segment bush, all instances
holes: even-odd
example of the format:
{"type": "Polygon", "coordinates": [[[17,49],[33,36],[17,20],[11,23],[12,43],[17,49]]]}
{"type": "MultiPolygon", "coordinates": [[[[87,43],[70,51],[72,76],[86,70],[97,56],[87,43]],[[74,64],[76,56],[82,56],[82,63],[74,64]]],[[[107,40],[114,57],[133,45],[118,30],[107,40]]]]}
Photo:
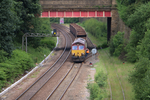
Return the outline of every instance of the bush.
{"type": "Polygon", "coordinates": [[[92,19],[85,21],[84,26],[85,26],[85,30],[91,33],[93,36],[98,37],[107,37],[107,28],[106,23],[105,23],[98,21],[97,20],[97,19],[90,18],[92,19]]]}
{"type": "Polygon", "coordinates": [[[99,87],[103,87],[106,86],[107,82],[107,76],[103,71],[99,71],[95,76],[95,82],[97,83],[99,87]]]}
{"type": "Polygon", "coordinates": [[[47,38],[45,38],[40,41],[41,46],[49,48],[51,51],[55,46],[55,41],[51,40],[47,38]]]}
{"type": "Polygon", "coordinates": [[[123,46],[124,48],[124,33],[123,32],[119,32],[113,37],[112,37],[109,44],[110,50],[109,50],[111,55],[118,56],[119,56],[124,49],[123,46]]]}
{"type": "MultiPolygon", "coordinates": [[[[139,43],[138,47],[137,45],[137,56],[138,58],[143,57],[149,58],[150,60],[150,42],[149,44],[150,38],[150,29],[149,29],[148,29],[146,33],[145,31],[145,35],[144,37],[141,41],[141,43],[139,43]]],[[[148,28],[150,28],[149,25],[150,27],[150,23],[148,23],[147,26],[148,28]]],[[[148,22],[150,22],[150,19],[149,20],[148,22]]]]}
{"type": "Polygon", "coordinates": [[[106,91],[104,87],[106,87],[107,83],[107,73],[106,75],[103,71],[99,71],[95,76],[95,83],[88,83],[87,86],[88,84],[87,89],[89,89],[90,93],[90,100],[100,100],[104,99],[106,95],[106,91]]]}
{"type": "Polygon", "coordinates": [[[0,56],[1,54],[0,59],[0,63],[3,62],[5,62],[7,60],[8,54],[8,53],[3,50],[0,50],[0,56]]]}
{"type": "Polygon", "coordinates": [[[107,48],[108,46],[107,42],[104,42],[101,47],[103,48],[107,48]]]}
{"type": "Polygon", "coordinates": [[[136,100],[148,100],[150,99],[149,95],[150,97],[150,83],[149,85],[150,81],[150,75],[149,77],[150,73],[150,62],[148,58],[143,57],[141,58],[140,58],[138,62],[136,64],[134,68],[136,69],[134,71],[130,73],[130,78],[129,80],[132,84],[135,92],[135,96],[136,100]]]}
{"type": "Polygon", "coordinates": [[[29,54],[21,50],[15,49],[17,50],[14,50],[11,58],[8,63],[11,62],[9,63],[17,66],[21,68],[20,71],[21,69],[23,73],[25,70],[29,70],[28,69],[33,67],[34,65],[32,64],[34,64],[32,59],[31,58],[29,54]]]}
{"type": "Polygon", "coordinates": [[[0,90],[6,85],[4,84],[8,81],[6,81],[7,77],[5,76],[7,76],[5,72],[4,73],[4,68],[1,68],[0,66],[0,90]]]}
{"type": "Polygon", "coordinates": [[[17,70],[15,65],[13,65],[6,63],[0,63],[0,67],[1,65],[0,69],[1,67],[4,73],[5,71],[6,76],[7,74],[6,79],[7,81],[11,79],[14,79],[17,75],[18,77],[17,73],[18,75],[18,70],[17,70]]]}
{"type": "Polygon", "coordinates": [[[102,92],[102,91],[99,87],[97,83],[88,83],[88,85],[87,89],[91,90],[90,91],[90,100],[102,100],[103,97],[102,92]]]}
{"type": "Polygon", "coordinates": [[[127,52],[126,57],[127,55],[127,61],[132,62],[136,62],[137,58],[136,53],[136,46],[137,44],[135,40],[137,39],[136,34],[136,33],[133,29],[131,32],[130,39],[129,43],[126,45],[125,49],[127,52]]]}
{"type": "Polygon", "coordinates": [[[33,60],[31,59],[30,55],[25,52],[21,50],[17,50],[17,49],[13,51],[12,54],[11,58],[8,60],[4,62],[6,63],[0,63],[0,88],[4,87],[6,84],[6,82],[11,81],[17,77],[22,74],[24,74],[25,71],[28,70],[34,66],[33,60]]]}

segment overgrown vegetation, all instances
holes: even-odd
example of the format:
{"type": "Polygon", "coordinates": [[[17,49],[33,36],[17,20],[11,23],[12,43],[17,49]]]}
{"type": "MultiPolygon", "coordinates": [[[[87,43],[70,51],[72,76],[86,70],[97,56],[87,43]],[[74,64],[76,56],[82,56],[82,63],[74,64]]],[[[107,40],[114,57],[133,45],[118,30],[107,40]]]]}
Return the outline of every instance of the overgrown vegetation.
{"type": "Polygon", "coordinates": [[[38,15],[40,15],[41,11],[41,6],[40,8],[39,0],[26,0],[22,1],[18,0],[1,0],[0,3],[0,91],[6,86],[13,83],[14,82],[23,75],[27,73],[24,72],[27,71],[31,69],[36,66],[35,63],[39,63],[44,59],[44,55],[48,55],[53,48],[55,47],[56,39],[55,37],[44,37],[40,38],[40,37],[35,38],[32,37],[28,38],[28,53],[25,53],[27,52],[21,50],[22,44],[22,36],[26,33],[40,33],[51,34],[50,19],[48,18],[39,18],[38,15]]]}
{"type": "Polygon", "coordinates": [[[124,51],[123,46],[124,48],[124,33],[120,32],[118,32],[115,36],[111,38],[109,46],[110,48],[110,54],[114,56],[118,56],[124,51]]]}
{"type": "Polygon", "coordinates": [[[134,71],[132,71],[130,77],[130,81],[132,84],[134,88],[136,100],[146,100],[150,99],[150,89],[149,91],[150,85],[148,85],[150,81],[149,76],[150,78],[150,67],[149,69],[150,64],[149,62],[150,58],[149,54],[150,54],[149,40],[150,36],[149,33],[150,35],[150,1],[148,0],[121,0],[123,1],[117,0],[118,7],[119,13],[120,16],[127,26],[129,26],[132,30],[130,36],[130,38],[127,44],[124,49],[126,52],[126,60],[133,63],[136,63],[134,71]]]}
{"type": "MultiPolygon", "coordinates": [[[[79,22],[79,18],[64,18],[64,24],[71,23],[78,23],[79,22]]],[[[53,23],[58,23],[59,25],[60,21],[60,18],[50,18],[50,22],[53,23]]]]}
{"type": "Polygon", "coordinates": [[[100,40],[104,40],[101,42],[100,43],[96,48],[99,49],[102,47],[103,48],[107,48],[108,46],[106,36],[107,38],[107,27],[106,23],[99,21],[96,19],[92,18],[88,20],[87,20],[82,23],[77,23],[80,25],[84,27],[86,31],[93,35],[93,36],[98,38],[100,40]]]}
{"type": "MultiPolygon", "coordinates": [[[[89,92],[90,90],[90,98],[93,100],[95,100],[91,98],[97,98],[99,100],[107,100],[111,99],[111,98],[115,100],[119,100],[123,99],[123,95],[122,90],[120,84],[121,81],[122,87],[123,89],[125,94],[124,94],[126,99],[129,100],[135,100],[134,95],[133,89],[131,84],[130,84],[128,80],[129,80],[129,72],[133,70],[133,68],[134,64],[125,62],[126,63],[124,63],[116,57],[112,56],[110,56],[109,51],[109,47],[106,48],[103,48],[99,50],[98,49],[99,55],[99,62],[95,64],[94,63],[94,68],[96,69],[95,82],[88,84],[91,85],[89,92]],[[98,84],[100,84],[100,87],[103,84],[105,84],[105,86],[100,88],[98,84]],[[97,75],[101,73],[99,73],[99,72],[105,73],[101,75],[97,75]],[[106,78],[107,77],[106,81],[102,81],[106,78]],[[97,79],[99,82],[96,82],[97,79]],[[103,77],[102,77],[103,75],[105,76],[103,77]],[[118,77],[117,75],[118,73],[118,77]],[[112,95],[111,93],[112,91],[112,95]],[[97,92],[94,92],[95,91],[97,92]],[[97,78],[96,77],[97,76],[97,78]]],[[[89,33],[88,36],[96,46],[104,43],[104,39],[106,42],[107,38],[106,37],[102,39],[102,38],[100,39],[96,37],[95,37],[89,33]]],[[[122,33],[120,32],[120,34],[124,34],[122,33]]]]}
{"type": "Polygon", "coordinates": [[[92,19],[85,21],[84,26],[86,31],[92,34],[93,36],[98,37],[107,37],[107,28],[106,23],[101,22],[96,19],[92,18],[92,19]]]}
{"type": "Polygon", "coordinates": [[[107,85],[107,77],[106,72],[105,74],[102,70],[98,72],[97,73],[95,76],[95,82],[94,83],[90,82],[88,84],[87,89],[89,89],[90,93],[90,100],[103,100],[101,99],[106,98],[106,90],[105,89],[107,85]]]}
{"type": "MultiPolygon", "coordinates": [[[[30,55],[21,50],[17,50],[17,49],[13,51],[12,54],[11,58],[6,60],[5,61],[0,63],[0,73],[1,71],[0,76],[0,89],[6,85],[6,83],[13,83],[15,78],[19,77],[19,75],[21,75],[27,70],[33,67],[34,67],[34,65],[33,61],[30,56],[30,55]]],[[[5,54],[5,52],[2,53],[5,54]]]]}

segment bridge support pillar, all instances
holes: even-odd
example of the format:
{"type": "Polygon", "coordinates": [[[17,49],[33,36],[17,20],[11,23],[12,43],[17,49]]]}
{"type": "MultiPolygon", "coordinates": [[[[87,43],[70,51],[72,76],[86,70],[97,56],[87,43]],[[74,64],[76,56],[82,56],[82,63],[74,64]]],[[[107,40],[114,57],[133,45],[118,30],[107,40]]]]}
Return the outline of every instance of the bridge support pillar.
{"type": "Polygon", "coordinates": [[[108,17],[107,20],[107,41],[109,41],[111,36],[111,17],[108,17]]]}
{"type": "MultiPolygon", "coordinates": [[[[114,9],[111,10],[112,15],[111,24],[111,36],[114,36],[116,33],[117,35],[117,33],[119,29],[118,27],[119,23],[119,16],[117,8],[116,10],[114,9]]],[[[117,3],[116,2],[116,0],[112,0],[112,4],[113,8],[117,3]]]]}

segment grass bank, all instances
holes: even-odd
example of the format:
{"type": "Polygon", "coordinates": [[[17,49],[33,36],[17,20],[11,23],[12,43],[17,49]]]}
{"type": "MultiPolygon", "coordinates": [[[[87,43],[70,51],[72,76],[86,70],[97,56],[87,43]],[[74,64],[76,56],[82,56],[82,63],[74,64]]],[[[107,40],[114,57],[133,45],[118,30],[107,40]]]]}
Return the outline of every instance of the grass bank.
{"type": "MultiPolygon", "coordinates": [[[[134,94],[132,86],[129,82],[128,80],[129,76],[129,72],[133,70],[134,64],[133,64],[126,62],[124,63],[117,58],[115,57],[111,57],[109,53],[109,48],[105,48],[107,49],[102,49],[98,50],[99,56],[99,62],[94,65],[95,67],[96,65],[96,72],[100,71],[98,70],[103,70],[108,75],[107,82],[108,83],[106,88],[107,94],[108,95],[104,98],[102,99],[107,100],[109,100],[111,98],[114,100],[124,100],[125,97],[125,100],[130,100],[134,99],[134,94]],[[123,95],[124,92],[124,97],[123,95]]],[[[100,45],[107,41],[107,39],[102,37],[101,39],[98,39],[94,37],[90,34],[88,34],[88,36],[94,44],[96,46],[100,45]]]]}
{"type": "MultiPolygon", "coordinates": [[[[30,46],[28,46],[28,52],[31,56],[32,60],[33,58],[34,63],[40,63],[43,59],[44,61],[45,56],[44,58],[44,55],[48,56],[50,54],[51,50],[50,48],[46,47],[44,47],[40,46],[36,48],[36,49],[30,46]]],[[[55,42],[56,44],[57,40],[57,37],[44,37],[48,40],[50,40],[55,42]]]]}

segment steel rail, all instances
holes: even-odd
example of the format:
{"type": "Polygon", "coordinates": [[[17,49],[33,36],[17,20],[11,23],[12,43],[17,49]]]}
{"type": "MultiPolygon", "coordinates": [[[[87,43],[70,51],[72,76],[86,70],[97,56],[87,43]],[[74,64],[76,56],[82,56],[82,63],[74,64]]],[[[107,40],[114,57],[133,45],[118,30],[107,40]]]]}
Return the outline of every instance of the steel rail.
{"type": "MultiPolygon", "coordinates": [[[[45,73],[35,82],[27,89],[18,97],[17,98],[16,100],[17,100],[23,96],[30,88],[31,90],[31,86],[32,87],[41,79],[51,70],[62,57],[64,54],[67,48],[67,41],[66,44],[65,48],[63,52],[59,58],[57,60],[45,73]]],[[[69,51],[69,53],[63,63],[66,61],[70,53],[69,51]]],[[[38,92],[41,88],[39,89],[38,90],[30,99],[38,92]]],[[[49,77],[45,84],[47,83],[47,81],[51,78],[49,77]]],[[[65,37],[67,40],[66,36],[65,37]]],[[[42,87],[44,86],[43,84],[42,87]]],[[[62,64],[61,65],[62,67],[62,64]]]]}
{"type": "Polygon", "coordinates": [[[63,78],[55,88],[47,98],[46,100],[48,100],[56,90],[60,85],[70,72],[73,67],[75,63],[73,63],[71,67],[64,77],[63,78]]]}
{"type": "Polygon", "coordinates": [[[69,84],[68,87],[67,87],[62,95],[59,100],[61,100],[67,91],[70,86],[71,85],[78,74],[82,66],[82,62],[77,72],[69,84]]]}
{"type": "MultiPolygon", "coordinates": [[[[46,100],[49,100],[50,98],[58,88],[68,75],[71,71],[73,67],[75,64],[74,62],[72,66],[70,69],[61,81],[55,88],[52,92],[47,98],[46,100]]],[[[81,68],[82,64],[81,64],[78,70],[75,74],[71,81],[70,82],[67,87],[64,91],[59,99],[59,100],[63,97],[70,86],[73,82],[79,72],[80,68],[81,68]]]]}

